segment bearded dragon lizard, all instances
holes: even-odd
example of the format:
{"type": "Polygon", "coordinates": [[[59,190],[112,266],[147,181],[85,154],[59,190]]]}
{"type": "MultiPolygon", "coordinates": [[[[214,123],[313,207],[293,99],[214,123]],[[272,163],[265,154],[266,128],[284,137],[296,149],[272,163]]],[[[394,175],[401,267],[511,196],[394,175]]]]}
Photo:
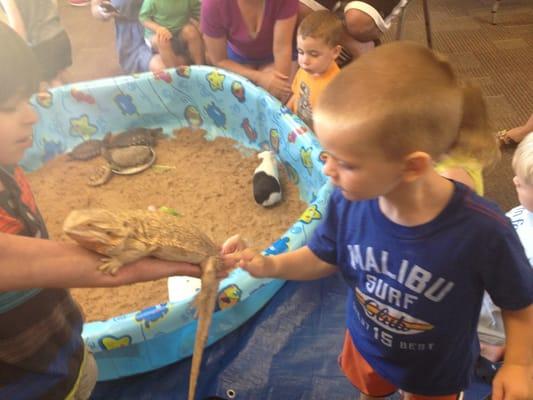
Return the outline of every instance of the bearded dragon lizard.
{"type": "Polygon", "coordinates": [[[201,290],[194,300],[198,319],[189,384],[188,400],[194,400],[195,393],[201,362],[216,301],[219,281],[217,274],[219,263],[219,250],[210,238],[198,229],[171,215],[161,212],[139,210],[115,211],[100,209],[73,210],[67,217],[63,226],[63,231],[81,246],[105,256],[99,270],[113,274],[123,265],[147,256],[151,256],[165,260],[197,264],[201,265],[201,290]]]}

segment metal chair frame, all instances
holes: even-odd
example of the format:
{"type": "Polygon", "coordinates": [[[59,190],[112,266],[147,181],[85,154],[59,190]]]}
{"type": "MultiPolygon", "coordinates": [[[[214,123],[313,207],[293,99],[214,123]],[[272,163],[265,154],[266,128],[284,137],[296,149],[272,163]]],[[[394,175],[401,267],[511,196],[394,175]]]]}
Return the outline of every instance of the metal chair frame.
{"type": "MultiPolygon", "coordinates": [[[[432,49],[433,47],[432,31],[430,14],[428,0],[422,0],[424,20],[425,25],[426,41],[429,48],[432,49]]],[[[405,14],[406,10],[408,6],[406,6],[401,12],[399,16],[398,24],[397,28],[396,37],[397,40],[401,40],[403,33],[403,29],[405,14]]],[[[496,1],[499,3],[499,0],[496,1]]]]}

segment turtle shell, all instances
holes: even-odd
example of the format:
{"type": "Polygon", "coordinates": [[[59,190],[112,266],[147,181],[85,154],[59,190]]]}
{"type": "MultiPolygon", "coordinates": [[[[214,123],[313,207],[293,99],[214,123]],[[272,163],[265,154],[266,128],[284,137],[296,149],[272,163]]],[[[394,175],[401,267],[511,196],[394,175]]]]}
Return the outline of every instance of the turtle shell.
{"type": "Polygon", "coordinates": [[[66,154],[73,160],[83,160],[81,161],[89,160],[98,156],[101,154],[103,147],[103,141],[95,139],[91,139],[83,142],[74,147],[71,152],[66,154]]]}
{"type": "Polygon", "coordinates": [[[101,155],[109,162],[114,172],[119,172],[124,169],[135,167],[143,166],[154,161],[155,155],[151,147],[142,145],[135,145],[135,146],[112,148],[106,148],[101,155]]]}
{"type": "Polygon", "coordinates": [[[151,129],[143,128],[134,128],[127,131],[119,133],[114,135],[108,134],[105,139],[105,147],[110,148],[125,147],[141,145],[153,147],[155,146],[158,138],[162,137],[162,128],[151,129]]]}

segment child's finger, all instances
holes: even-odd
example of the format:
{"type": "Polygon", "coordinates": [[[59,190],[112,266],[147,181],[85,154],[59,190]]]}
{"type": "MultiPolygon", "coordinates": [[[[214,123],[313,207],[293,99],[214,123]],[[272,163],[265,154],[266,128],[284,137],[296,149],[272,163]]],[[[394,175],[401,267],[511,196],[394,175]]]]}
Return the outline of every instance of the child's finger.
{"type": "Polygon", "coordinates": [[[236,234],[227,239],[222,245],[221,248],[221,253],[224,254],[232,253],[243,250],[247,247],[246,241],[238,234],[236,234]]]}
{"type": "Polygon", "coordinates": [[[230,253],[232,254],[223,254],[221,258],[222,260],[222,265],[224,270],[229,270],[237,267],[240,260],[240,259],[239,255],[235,253],[230,253]]]}

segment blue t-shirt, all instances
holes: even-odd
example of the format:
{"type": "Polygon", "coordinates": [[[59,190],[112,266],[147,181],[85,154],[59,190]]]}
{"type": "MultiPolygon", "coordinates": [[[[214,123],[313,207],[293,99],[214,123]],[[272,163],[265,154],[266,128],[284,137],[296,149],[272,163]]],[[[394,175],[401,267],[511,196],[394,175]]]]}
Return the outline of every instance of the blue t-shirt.
{"type": "Polygon", "coordinates": [[[533,274],[513,227],[493,203],[480,197],[463,185],[455,183],[455,191],[449,203],[434,220],[419,226],[407,227],[396,224],[382,214],[377,199],[355,202],[347,201],[338,189],[332,194],[326,219],[317,229],[308,246],[321,259],[339,267],[349,287],[347,306],[347,325],[357,349],[380,375],[405,391],[425,395],[444,395],[458,392],[467,386],[479,350],[476,329],[484,289],[489,292],[496,304],[505,309],[517,310],[530,305],[533,295],[533,274]]]}

